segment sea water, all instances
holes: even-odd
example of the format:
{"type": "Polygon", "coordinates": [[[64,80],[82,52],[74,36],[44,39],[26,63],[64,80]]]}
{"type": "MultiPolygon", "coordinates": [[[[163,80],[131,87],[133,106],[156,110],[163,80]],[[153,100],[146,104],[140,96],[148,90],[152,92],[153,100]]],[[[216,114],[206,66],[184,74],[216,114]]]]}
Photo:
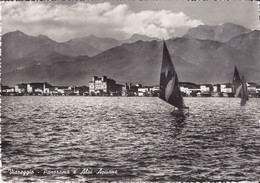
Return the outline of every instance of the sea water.
{"type": "Polygon", "coordinates": [[[2,143],[2,180],[7,181],[119,181],[215,181],[221,180],[234,181],[250,180],[248,181],[256,181],[260,179],[260,99],[250,99],[245,106],[240,106],[239,98],[184,98],[185,103],[189,108],[189,115],[184,117],[175,117],[171,115],[173,107],[158,98],[146,97],[88,97],[80,96],[76,97],[60,96],[27,96],[17,97],[2,97],[1,135],[2,143]]]}

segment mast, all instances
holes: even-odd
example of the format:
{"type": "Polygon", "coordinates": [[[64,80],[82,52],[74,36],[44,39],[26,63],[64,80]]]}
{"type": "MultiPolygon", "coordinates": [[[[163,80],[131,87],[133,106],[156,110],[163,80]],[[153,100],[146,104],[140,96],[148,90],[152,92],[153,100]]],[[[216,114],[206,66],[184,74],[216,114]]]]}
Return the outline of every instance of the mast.
{"type": "Polygon", "coordinates": [[[173,64],[167,47],[165,41],[163,43],[163,54],[161,71],[160,80],[160,91],[159,98],[180,109],[184,108],[183,98],[179,87],[179,82],[177,74],[175,68],[173,64]]]}

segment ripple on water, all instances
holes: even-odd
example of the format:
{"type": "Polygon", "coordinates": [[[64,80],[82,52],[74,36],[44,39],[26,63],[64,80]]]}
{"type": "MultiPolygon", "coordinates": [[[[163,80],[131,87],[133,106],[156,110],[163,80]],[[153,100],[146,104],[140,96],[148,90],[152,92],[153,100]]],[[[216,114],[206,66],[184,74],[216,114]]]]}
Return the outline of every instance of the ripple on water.
{"type": "MultiPolygon", "coordinates": [[[[198,181],[231,180],[235,181],[246,180],[260,180],[260,158],[259,153],[260,143],[260,112],[259,99],[250,99],[246,106],[240,108],[238,99],[232,98],[185,98],[185,102],[190,108],[190,115],[183,118],[177,118],[171,115],[172,107],[164,102],[157,98],[115,97],[28,97],[2,97],[2,163],[5,170],[9,168],[35,168],[40,170],[45,169],[81,169],[85,167],[96,168],[110,168],[119,170],[119,174],[113,177],[109,176],[99,176],[98,180],[167,181],[198,181]]],[[[13,176],[4,173],[2,177],[6,180],[19,181],[34,180],[54,181],[73,180],[93,181],[97,180],[96,176],[77,175],[33,175],[29,177],[13,176]]]]}

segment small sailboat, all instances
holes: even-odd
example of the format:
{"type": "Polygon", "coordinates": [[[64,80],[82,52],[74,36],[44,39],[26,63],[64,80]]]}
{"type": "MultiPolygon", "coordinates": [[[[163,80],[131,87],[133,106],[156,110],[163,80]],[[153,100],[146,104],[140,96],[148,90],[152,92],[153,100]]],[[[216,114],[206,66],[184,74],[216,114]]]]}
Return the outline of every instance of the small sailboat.
{"type": "Polygon", "coordinates": [[[243,106],[245,105],[247,100],[249,100],[248,92],[246,82],[244,78],[244,76],[242,76],[242,85],[241,94],[240,99],[241,97],[241,101],[240,105],[243,106]]]}
{"type": "Polygon", "coordinates": [[[180,90],[178,77],[175,68],[173,64],[167,47],[165,42],[164,40],[163,49],[163,54],[161,71],[160,80],[160,91],[159,98],[174,106],[174,110],[172,114],[176,116],[182,116],[187,114],[188,113],[187,108],[184,104],[183,98],[180,90]],[[177,110],[175,110],[176,106],[177,110]]]}
{"type": "Polygon", "coordinates": [[[235,67],[233,77],[232,88],[233,86],[233,92],[236,97],[240,97],[240,91],[242,87],[242,81],[240,77],[239,73],[236,66],[235,67]]]}
{"type": "Polygon", "coordinates": [[[241,79],[239,73],[236,67],[236,65],[234,71],[232,86],[233,84],[233,92],[235,96],[241,98],[241,100],[240,105],[243,106],[245,105],[247,100],[249,100],[247,87],[246,82],[244,76],[242,76],[241,79]]]}

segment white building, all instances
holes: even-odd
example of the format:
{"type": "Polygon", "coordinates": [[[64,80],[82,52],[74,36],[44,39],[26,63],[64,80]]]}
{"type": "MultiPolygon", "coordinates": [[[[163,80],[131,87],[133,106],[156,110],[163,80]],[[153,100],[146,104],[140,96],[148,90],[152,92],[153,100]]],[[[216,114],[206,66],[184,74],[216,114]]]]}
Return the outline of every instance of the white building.
{"type": "Polygon", "coordinates": [[[143,88],[138,88],[138,96],[144,96],[148,95],[149,91],[150,93],[150,88],[148,87],[141,87],[143,88]]]}
{"type": "Polygon", "coordinates": [[[98,76],[93,76],[92,79],[92,81],[89,81],[89,91],[90,95],[105,95],[116,92],[121,92],[122,90],[122,86],[117,84],[116,85],[116,81],[112,79],[110,79],[106,76],[102,76],[101,78],[96,77],[98,76]]]}
{"type": "Polygon", "coordinates": [[[51,85],[46,82],[42,83],[28,83],[27,86],[27,91],[29,94],[34,93],[41,93],[41,94],[45,93],[45,94],[50,92],[50,89],[51,85]]]}
{"type": "Polygon", "coordinates": [[[202,84],[201,86],[200,84],[200,89],[201,93],[204,92],[211,92],[213,89],[212,85],[208,84],[202,84]]]}
{"type": "Polygon", "coordinates": [[[256,91],[257,87],[257,83],[247,83],[248,90],[249,94],[251,92],[252,93],[256,93],[257,89],[256,91]]]}
{"type": "Polygon", "coordinates": [[[225,93],[232,93],[232,87],[230,83],[225,83],[227,84],[220,84],[220,92],[225,93]]]}
{"type": "Polygon", "coordinates": [[[160,91],[160,87],[159,86],[155,86],[149,89],[151,90],[149,91],[154,92],[159,92],[160,91]]]}
{"type": "Polygon", "coordinates": [[[23,83],[15,85],[15,92],[18,93],[26,93],[27,91],[27,85],[28,84],[23,83]]]}
{"type": "Polygon", "coordinates": [[[73,92],[72,89],[72,87],[70,86],[56,86],[54,89],[54,93],[60,95],[64,95],[69,94],[73,92]]]}
{"type": "Polygon", "coordinates": [[[221,84],[214,84],[213,87],[213,92],[216,93],[221,91],[221,89],[219,88],[221,88],[220,85],[221,84]]]}

